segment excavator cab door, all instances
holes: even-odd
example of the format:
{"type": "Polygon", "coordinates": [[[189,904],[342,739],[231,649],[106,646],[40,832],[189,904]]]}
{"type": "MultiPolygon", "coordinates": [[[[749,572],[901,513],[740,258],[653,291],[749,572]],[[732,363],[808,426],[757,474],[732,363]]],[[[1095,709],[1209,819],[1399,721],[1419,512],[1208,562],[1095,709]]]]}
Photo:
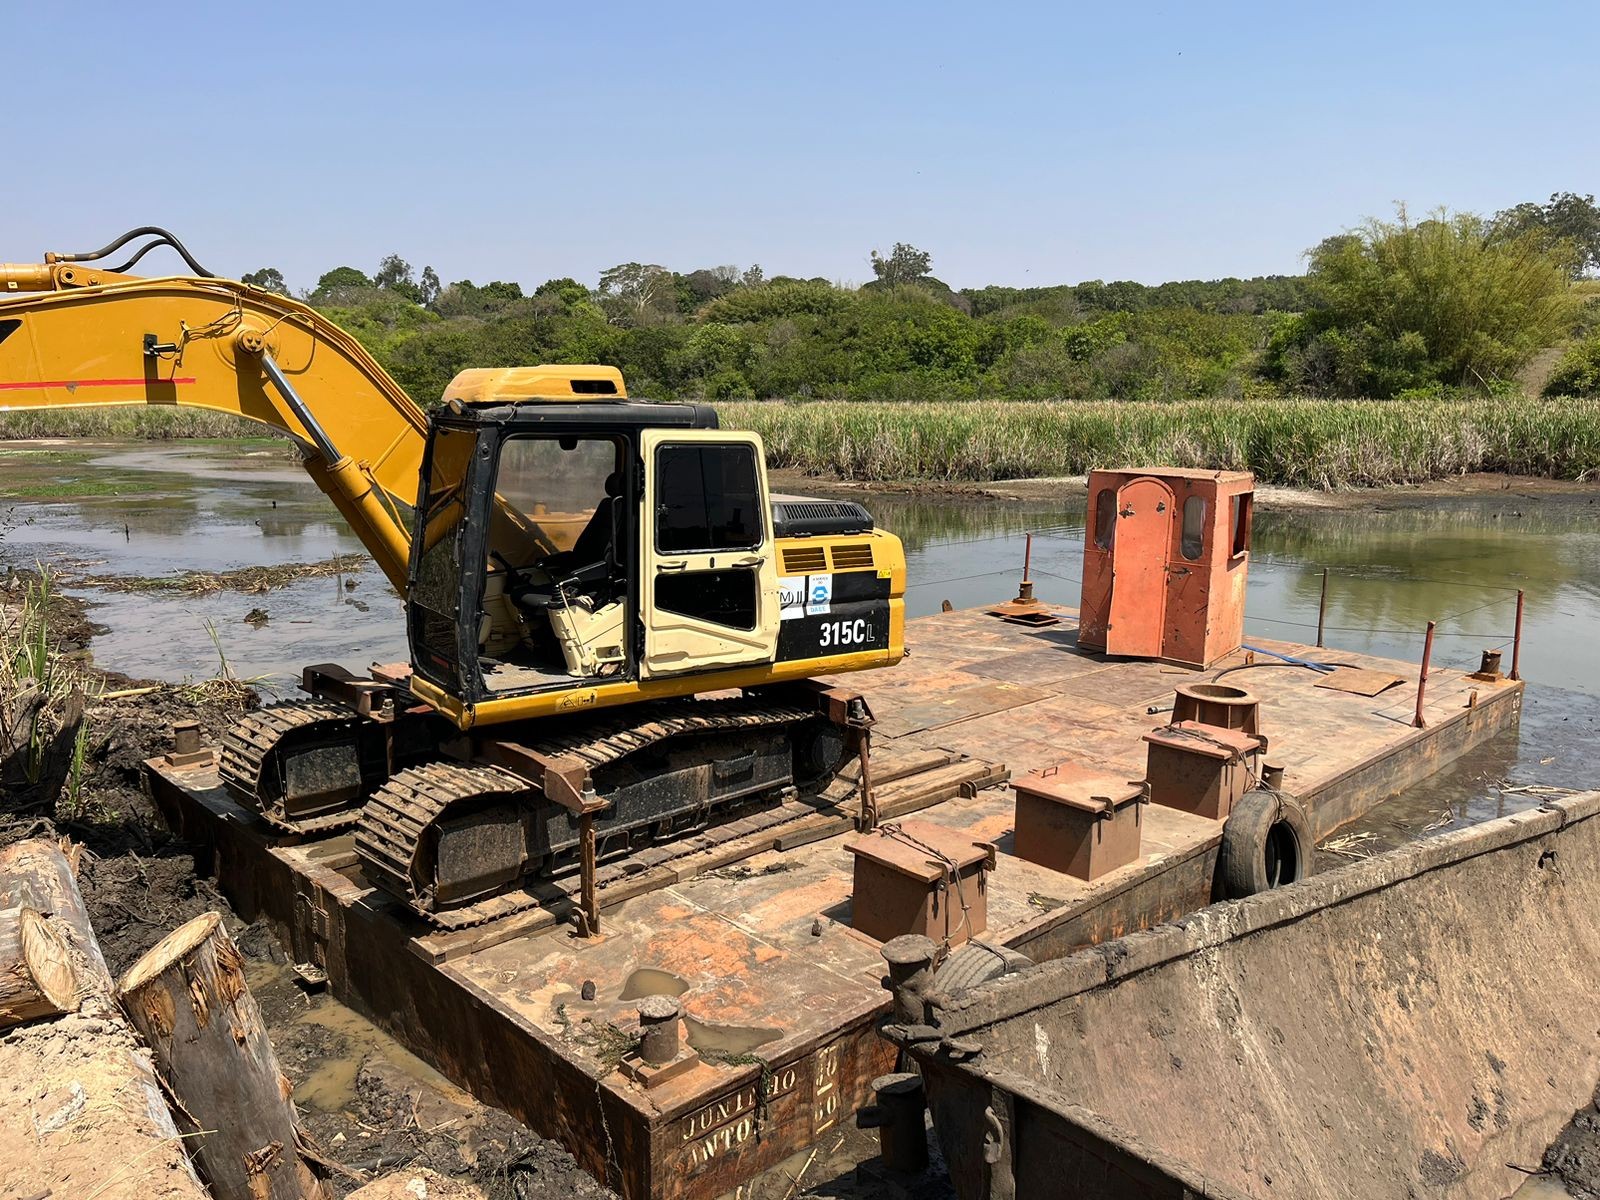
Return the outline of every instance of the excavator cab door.
{"type": "Polygon", "coordinates": [[[657,429],[643,431],[640,442],[644,481],[640,544],[640,615],[644,630],[643,676],[647,678],[768,663],[775,659],[780,614],[774,541],[762,445],[758,435],[717,430],[657,429]]]}

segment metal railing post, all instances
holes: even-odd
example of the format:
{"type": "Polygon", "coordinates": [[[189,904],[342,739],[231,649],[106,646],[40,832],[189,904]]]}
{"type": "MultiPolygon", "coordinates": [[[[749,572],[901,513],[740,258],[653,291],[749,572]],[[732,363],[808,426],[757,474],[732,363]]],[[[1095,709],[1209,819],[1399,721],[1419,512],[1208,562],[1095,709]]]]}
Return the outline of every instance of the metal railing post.
{"type": "Polygon", "coordinates": [[[1324,647],[1324,633],[1329,577],[1329,570],[1325,567],[1322,573],[1321,590],[1320,594],[1316,645],[1319,649],[1324,647]]]}
{"type": "Polygon", "coordinates": [[[1423,728],[1426,723],[1423,715],[1426,685],[1428,677],[1436,622],[1429,620],[1427,627],[1419,676],[1414,722],[1414,727],[1423,728]]]}
{"type": "Polygon", "coordinates": [[[1521,680],[1520,669],[1520,653],[1522,641],[1523,616],[1524,612],[1524,590],[1518,588],[1513,647],[1513,656],[1511,670],[1509,678],[1513,681],[1521,680]]]}

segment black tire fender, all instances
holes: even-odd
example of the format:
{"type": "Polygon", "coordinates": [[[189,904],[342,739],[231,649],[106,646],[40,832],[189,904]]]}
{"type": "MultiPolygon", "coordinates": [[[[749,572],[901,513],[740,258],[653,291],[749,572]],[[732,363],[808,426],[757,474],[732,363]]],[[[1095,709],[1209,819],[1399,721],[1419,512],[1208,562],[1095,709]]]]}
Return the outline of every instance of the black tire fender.
{"type": "Polygon", "coordinates": [[[978,985],[1034,965],[1030,957],[1006,947],[991,944],[974,939],[951,953],[935,972],[933,983],[936,990],[951,996],[958,995],[978,985]]]}
{"type": "Polygon", "coordinates": [[[1233,808],[1224,825],[1219,865],[1223,896],[1236,900],[1306,878],[1313,872],[1315,846],[1305,809],[1290,794],[1259,788],[1246,794],[1233,808]]]}

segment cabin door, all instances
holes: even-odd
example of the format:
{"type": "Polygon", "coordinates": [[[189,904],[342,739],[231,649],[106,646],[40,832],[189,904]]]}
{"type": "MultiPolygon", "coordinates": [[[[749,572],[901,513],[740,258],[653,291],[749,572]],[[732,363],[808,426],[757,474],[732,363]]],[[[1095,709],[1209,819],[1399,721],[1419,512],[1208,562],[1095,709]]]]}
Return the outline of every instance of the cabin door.
{"type": "Polygon", "coordinates": [[[646,467],[641,545],[641,617],[644,628],[643,672],[646,678],[743,666],[769,665],[775,660],[780,611],[775,549],[760,438],[753,434],[718,430],[644,430],[640,443],[646,467]]]}
{"type": "Polygon", "coordinates": [[[1117,492],[1116,530],[1112,558],[1112,595],[1106,639],[1107,654],[1133,657],[1158,658],[1162,655],[1166,592],[1166,564],[1172,535],[1173,493],[1165,483],[1151,478],[1140,478],[1123,485],[1117,492]]]}

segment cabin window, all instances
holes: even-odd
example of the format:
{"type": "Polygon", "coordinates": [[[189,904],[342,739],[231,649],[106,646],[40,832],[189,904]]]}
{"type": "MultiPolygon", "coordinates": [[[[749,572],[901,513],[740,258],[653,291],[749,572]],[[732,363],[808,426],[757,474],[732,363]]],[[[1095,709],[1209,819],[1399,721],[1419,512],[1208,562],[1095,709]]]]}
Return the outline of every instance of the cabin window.
{"type": "Polygon", "coordinates": [[[423,513],[418,521],[408,605],[409,634],[415,663],[423,674],[449,687],[460,688],[458,626],[464,575],[463,545],[468,516],[464,501],[468,474],[477,444],[476,432],[443,427],[433,434],[419,500],[423,513]]]}
{"type": "Polygon", "coordinates": [[[1198,496],[1191,496],[1184,501],[1180,548],[1184,558],[1194,562],[1200,559],[1204,548],[1204,528],[1206,517],[1206,501],[1198,496]]]}
{"type": "Polygon", "coordinates": [[[1232,554],[1235,558],[1245,554],[1249,548],[1252,514],[1252,497],[1248,494],[1232,496],[1231,507],[1232,554]]]}
{"type": "Polygon", "coordinates": [[[656,481],[656,551],[663,554],[756,549],[763,541],[763,521],[760,509],[760,487],[754,447],[747,443],[719,445],[711,444],[664,445],[658,451],[656,481]]]}
{"type": "Polygon", "coordinates": [[[1105,488],[1097,493],[1093,510],[1093,539],[1096,546],[1103,550],[1110,550],[1114,545],[1116,518],[1116,494],[1113,488],[1105,488]]]}
{"type": "Polygon", "coordinates": [[[730,568],[677,574],[658,574],[655,587],[655,605],[660,610],[742,630],[752,630],[756,627],[759,582],[757,572],[748,568],[730,568]]]}

